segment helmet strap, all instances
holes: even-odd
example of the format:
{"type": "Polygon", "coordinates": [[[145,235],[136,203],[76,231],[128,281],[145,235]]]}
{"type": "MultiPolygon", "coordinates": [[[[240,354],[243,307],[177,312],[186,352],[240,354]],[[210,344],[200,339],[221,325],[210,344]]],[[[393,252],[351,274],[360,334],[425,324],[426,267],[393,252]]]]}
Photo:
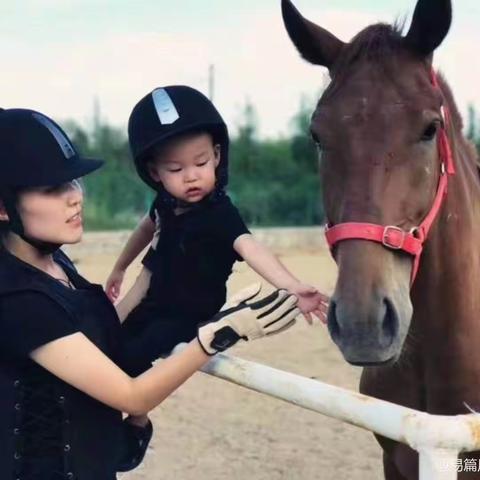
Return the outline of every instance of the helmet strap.
{"type": "Polygon", "coordinates": [[[60,248],[60,244],[35,239],[26,235],[24,229],[22,221],[16,206],[17,202],[18,194],[11,189],[4,189],[1,195],[6,210],[9,217],[8,229],[22,238],[26,242],[38,250],[41,254],[51,254],[60,248]]]}

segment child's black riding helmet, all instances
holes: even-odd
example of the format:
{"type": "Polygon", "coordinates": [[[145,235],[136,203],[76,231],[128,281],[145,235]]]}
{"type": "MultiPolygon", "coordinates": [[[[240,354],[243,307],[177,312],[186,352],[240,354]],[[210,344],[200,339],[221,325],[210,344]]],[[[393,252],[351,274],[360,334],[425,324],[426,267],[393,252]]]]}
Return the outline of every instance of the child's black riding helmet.
{"type": "Polygon", "coordinates": [[[177,135],[192,131],[205,131],[211,133],[214,143],[220,144],[220,162],[216,171],[217,184],[215,189],[222,192],[228,182],[228,153],[229,139],[227,127],[222,117],[209,99],[197,90],[187,86],[168,86],[154,90],[139,101],[134,108],[130,116],[128,126],[129,143],[137,171],[142,180],[156,190],[168,201],[169,194],[164,190],[161,184],[154,181],[149,174],[146,165],[146,161],[152,148],[158,146],[177,135]]]}

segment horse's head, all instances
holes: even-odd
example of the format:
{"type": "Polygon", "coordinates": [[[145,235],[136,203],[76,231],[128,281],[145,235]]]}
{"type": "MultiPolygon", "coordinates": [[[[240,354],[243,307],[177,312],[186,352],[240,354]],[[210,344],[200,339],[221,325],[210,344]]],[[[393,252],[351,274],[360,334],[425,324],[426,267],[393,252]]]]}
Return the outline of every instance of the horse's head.
{"type": "MultiPolygon", "coordinates": [[[[380,24],[371,26],[362,31],[349,43],[344,43],[327,31],[302,17],[289,0],[282,0],[283,18],[290,37],[302,56],[309,62],[328,67],[332,81],[318,103],[311,122],[311,132],[321,151],[320,167],[323,186],[325,211],[330,225],[358,222],[387,226],[396,226],[407,232],[419,225],[430,210],[436,194],[440,171],[436,139],[443,122],[441,113],[442,95],[432,84],[430,74],[432,54],[447,34],[451,21],[451,0],[418,0],[410,29],[403,37],[396,27],[380,24]]],[[[328,325],[332,338],[339,347],[347,361],[360,365],[380,364],[397,360],[400,354],[411,322],[412,306],[409,295],[414,257],[375,242],[351,238],[334,244],[333,253],[339,268],[339,275],[329,312],[328,325]]]]}

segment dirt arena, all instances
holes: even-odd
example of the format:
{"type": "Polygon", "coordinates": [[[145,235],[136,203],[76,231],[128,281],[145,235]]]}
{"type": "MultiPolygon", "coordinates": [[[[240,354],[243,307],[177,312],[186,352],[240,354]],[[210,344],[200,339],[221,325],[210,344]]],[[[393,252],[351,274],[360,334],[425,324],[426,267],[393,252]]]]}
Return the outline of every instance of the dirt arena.
{"type": "MultiPolygon", "coordinates": [[[[360,429],[202,374],[198,373],[151,414],[155,431],[153,440],[144,464],[135,471],[121,476],[121,480],[314,480],[382,480],[381,455],[380,450],[371,434],[360,429]]],[[[303,320],[287,332],[272,338],[238,346],[231,350],[231,354],[350,389],[357,389],[360,370],[347,365],[329,338],[327,330],[321,325],[308,326],[303,320]]],[[[328,294],[332,291],[335,279],[335,267],[322,243],[298,247],[299,242],[282,242],[281,235],[291,235],[280,230],[269,235],[270,240],[286,265],[301,279],[317,286],[328,294]]],[[[69,248],[70,254],[83,274],[92,281],[103,284],[117,256],[126,234],[87,234],[82,245],[69,248]]],[[[258,278],[245,264],[237,264],[229,282],[229,291],[233,292],[258,278]]],[[[138,262],[129,270],[125,288],[132,283],[139,269],[138,262]]]]}

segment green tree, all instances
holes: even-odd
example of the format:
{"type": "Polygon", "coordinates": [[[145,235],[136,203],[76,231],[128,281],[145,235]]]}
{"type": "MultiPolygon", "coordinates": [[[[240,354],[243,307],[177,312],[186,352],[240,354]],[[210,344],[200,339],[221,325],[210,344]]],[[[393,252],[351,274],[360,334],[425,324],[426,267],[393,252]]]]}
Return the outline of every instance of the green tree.
{"type": "Polygon", "coordinates": [[[292,138],[258,141],[254,108],[247,104],[238,129],[238,135],[233,139],[231,148],[230,191],[246,222],[252,225],[307,225],[319,223],[323,220],[323,213],[319,200],[319,186],[317,170],[317,152],[308,135],[309,116],[305,100],[291,122],[294,130],[292,138]]]}
{"type": "Polygon", "coordinates": [[[475,108],[473,104],[469,104],[468,107],[468,122],[466,135],[469,140],[475,141],[477,138],[477,116],[475,108]]]}
{"type": "Polygon", "coordinates": [[[318,154],[317,149],[309,134],[310,130],[310,125],[313,101],[309,101],[304,95],[300,102],[299,109],[292,119],[291,123],[293,127],[293,134],[291,138],[291,147],[293,158],[298,159],[299,165],[311,173],[316,173],[318,170],[318,154]]]}

